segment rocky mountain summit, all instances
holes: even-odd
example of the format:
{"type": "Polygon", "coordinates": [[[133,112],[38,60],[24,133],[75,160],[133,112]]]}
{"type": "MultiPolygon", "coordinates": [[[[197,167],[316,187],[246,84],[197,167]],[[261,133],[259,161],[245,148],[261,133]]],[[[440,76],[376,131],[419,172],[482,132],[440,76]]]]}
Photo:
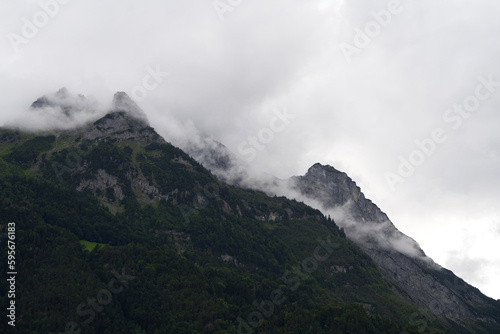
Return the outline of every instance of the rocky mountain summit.
{"type": "Polygon", "coordinates": [[[491,313],[490,317],[480,316],[478,311],[485,306],[494,305],[494,300],[482,294],[479,290],[465,282],[450,271],[439,266],[427,257],[416,241],[400,232],[389,219],[371,200],[367,199],[353,180],[345,173],[339,171],[332,167],[317,163],[311,167],[305,175],[293,177],[289,180],[290,187],[301,195],[306,203],[311,202],[313,206],[319,206],[323,213],[331,214],[336,223],[344,228],[347,236],[359,246],[372,258],[386,278],[395,283],[395,291],[409,301],[429,310],[435,315],[457,320],[479,317],[484,317],[484,321],[500,323],[500,314],[491,313]]]}
{"type": "Polygon", "coordinates": [[[364,220],[379,224],[385,223],[389,220],[386,214],[381,211],[371,200],[367,199],[356,184],[346,173],[339,171],[331,166],[326,166],[316,162],[307,172],[304,176],[295,176],[290,179],[292,188],[299,190],[305,196],[314,198],[320,201],[323,206],[328,209],[334,208],[340,205],[344,205],[349,202],[357,209],[352,211],[354,219],[362,221],[364,220]]]}
{"type": "Polygon", "coordinates": [[[61,133],[61,137],[78,135],[80,140],[99,141],[103,140],[107,141],[112,140],[119,141],[135,140],[139,141],[143,140],[150,141],[157,140],[164,141],[150,126],[146,115],[132,99],[125,92],[118,92],[114,95],[111,110],[103,117],[92,123],[76,129],[61,133]]]}

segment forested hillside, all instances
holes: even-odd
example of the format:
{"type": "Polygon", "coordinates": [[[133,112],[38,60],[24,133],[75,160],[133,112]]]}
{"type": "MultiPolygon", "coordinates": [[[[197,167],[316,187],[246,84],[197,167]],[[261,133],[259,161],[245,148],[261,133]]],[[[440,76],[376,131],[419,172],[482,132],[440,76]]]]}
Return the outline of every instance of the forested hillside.
{"type": "MultiPolygon", "coordinates": [[[[281,197],[269,197],[263,193],[230,186],[219,181],[201,165],[157,135],[152,128],[136,123],[125,114],[115,113],[82,129],[59,132],[30,134],[4,128],[0,133],[0,227],[2,234],[2,272],[6,274],[7,222],[16,222],[16,329],[2,321],[3,331],[22,333],[365,333],[494,333],[495,328],[472,323],[461,325],[432,316],[396,296],[390,283],[384,279],[370,258],[349,240],[330,218],[301,203],[281,197]],[[120,121],[134,124],[129,128],[103,126],[120,121]],[[97,129],[102,132],[90,139],[87,134],[96,133],[97,129]]],[[[3,310],[7,308],[7,282],[3,279],[0,299],[3,310]]]]}

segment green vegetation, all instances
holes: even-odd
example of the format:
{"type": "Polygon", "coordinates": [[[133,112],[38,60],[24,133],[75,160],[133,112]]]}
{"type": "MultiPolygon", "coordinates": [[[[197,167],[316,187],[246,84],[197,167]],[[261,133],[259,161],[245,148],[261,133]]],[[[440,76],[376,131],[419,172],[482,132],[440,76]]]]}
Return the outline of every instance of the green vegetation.
{"type": "Polygon", "coordinates": [[[90,242],[85,240],[79,240],[80,244],[84,247],[85,250],[90,252],[94,250],[98,245],[99,249],[100,247],[104,247],[106,244],[94,242],[90,242]]]}
{"type": "Polygon", "coordinates": [[[31,164],[35,162],[40,153],[50,150],[52,146],[55,141],[55,135],[50,135],[48,136],[42,136],[36,137],[25,142],[20,145],[11,153],[5,159],[10,162],[17,163],[22,165],[31,164]]]}
{"type": "MultiPolygon", "coordinates": [[[[414,322],[411,315],[423,312],[393,294],[391,284],[384,280],[369,257],[345,237],[332,220],[302,203],[280,197],[271,198],[260,192],[246,190],[220,183],[213,175],[179,149],[165,143],[84,143],[73,139],[73,146],[55,149],[53,139],[48,136],[22,142],[0,160],[0,224],[16,221],[16,235],[18,275],[16,299],[18,312],[16,327],[18,333],[63,333],[70,325],[84,333],[236,333],[247,325],[256,333],[350,333],[392,334],[409,333],[453,333],[455,325],[428,318],[414,322]],[[140,199],[133,181],[143,177],[166,197],[140,199]],[[113,177],[114,185],[104,182],[101,188],[76,190],[78,186],[103,172],[113,177]],[[39,162],[39,174],[35,178],[22,171],[39,162]],[[274,301],[272,309],[260,309],[267,301],[274,301]],[[110,212],[108,205],[120,206],[121,211],[110,212]],[[261,320],[252,318],[256,311],[263,315],[261,320]],[[122,190],[123,198],[119,198],[116,186],[122,190]],[[116,279],[121,275],[130,279],[116,279]]],[[[7,297],[0,295],[0,305],[6,310],[7,297]]],[[[1,291],[6,291],[6,280],[1,280],[1,291]]],[[[0,269],[6,273],[4,260],[0,269]]]]}

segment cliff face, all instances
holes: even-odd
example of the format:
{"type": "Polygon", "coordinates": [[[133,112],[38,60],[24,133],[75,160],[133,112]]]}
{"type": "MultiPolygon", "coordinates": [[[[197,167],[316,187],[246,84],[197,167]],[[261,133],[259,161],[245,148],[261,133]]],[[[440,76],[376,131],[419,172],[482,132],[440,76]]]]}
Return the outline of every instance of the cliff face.
{"type": "Polygon", "coordinates": [[[333,208],[339,205],[344,205],[350,201],[356,210],[352,211],[356,218],[361,220],[365,219],[375,223],[383,223],[389,220],[386,214],[381,211],[371,200],[366,199],[360,188],[350,179],[346,173],[341,172],[330,166],[323,166],[318,163],[311,167],[305,175],[300,177],[296,176],[291,179],[292,185],[304,195],[318,199],[327,208],[333,208]]]}
{"type": "Polygon", "coordinates": [[[498,303],[482,294],[479,290],[466,283],[451,272],[437,265],[426,255],[415,241],[402,233],[394,226],[387,216],[373,202],[366,198],[354,181],[346,174],[330,166],[314,164],[304,176],[298,176],[290,179],[290,186],[302,196],[305,202],[319,203],[323,212],[332,216],[338,225],[344,228],[347,236],[352,240],[372,258],[385,277],[394,283],[394,290],[400,295],[409,301],[430,311],[435,315],[455,320],[478,318],[486,322],[499,323],[498,311],[498,303]],[[497,308],[490,315],[486,315],[479,310],[490,307],[497,308]]]}

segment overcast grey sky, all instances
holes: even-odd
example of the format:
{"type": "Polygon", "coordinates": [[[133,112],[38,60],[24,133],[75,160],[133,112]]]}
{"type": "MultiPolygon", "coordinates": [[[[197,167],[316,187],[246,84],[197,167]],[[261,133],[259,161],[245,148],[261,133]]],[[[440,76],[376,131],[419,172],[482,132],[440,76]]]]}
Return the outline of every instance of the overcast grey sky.
{"type": "Polygon", "coordinates": [[[391,219],[398,228],[419,242],[428,255],[492,297],[500,298],[500,130],[500,64],[500,19],[500,2],[493,0],[346,1],[340,0],[201,0],[165,1],[25,0],[0,2],[0,125],[20,117],[35,98],[65,86],[72,92],[95,97],[105,110],[116,91],[124,91],[136,98],[157,131],[171,140],[198,131],[212,136],[262,170],[282,178],[304,173],[315,162],[332,165],[348,173],[362,189],[391,219]],[[275,120],[277,111],[286,121],[275,120]]]}

